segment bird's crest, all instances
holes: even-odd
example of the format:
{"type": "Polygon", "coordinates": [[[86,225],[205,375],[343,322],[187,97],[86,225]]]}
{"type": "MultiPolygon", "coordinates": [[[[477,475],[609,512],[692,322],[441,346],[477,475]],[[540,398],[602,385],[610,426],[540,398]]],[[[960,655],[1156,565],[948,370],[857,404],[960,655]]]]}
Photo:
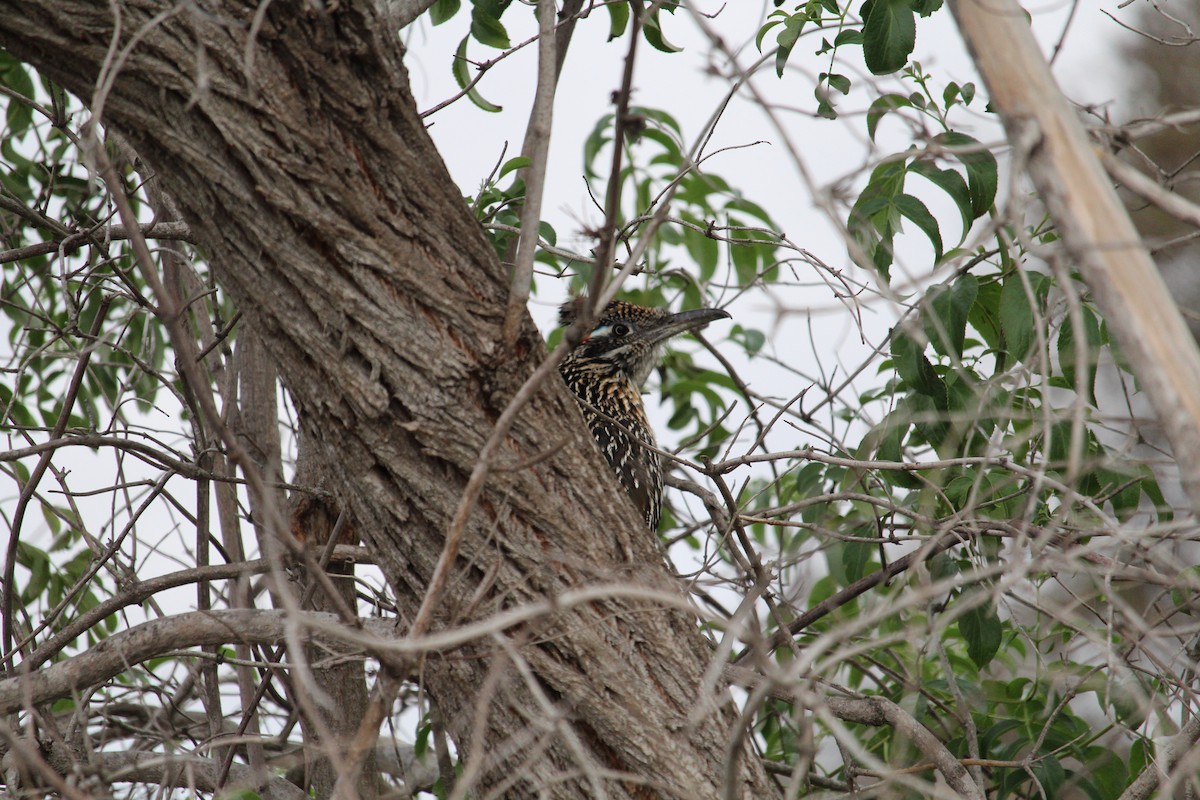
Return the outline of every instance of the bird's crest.
{"type": "MultiPolygon", "coordinates": [[[[658,309],[641,306],[626,301],[614,300],[607,305],[596,321],[592,329],[585,334],[585,339],[600,330],[622,322],[638,328],[655,325],[670,316],[668,312],[658,309]]],[[[561,304],[559,311],[559,325],[565,328],[574,324],[584,310],[587,299],[581,295],[561,304]]]]}

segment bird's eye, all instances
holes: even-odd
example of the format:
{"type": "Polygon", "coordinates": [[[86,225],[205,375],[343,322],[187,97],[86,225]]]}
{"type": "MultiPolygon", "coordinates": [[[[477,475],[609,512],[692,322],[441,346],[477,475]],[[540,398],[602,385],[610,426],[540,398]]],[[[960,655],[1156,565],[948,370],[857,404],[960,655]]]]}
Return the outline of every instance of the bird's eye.
{"type": "Polygon", "coordinates": [[[631,331],[630,326],[624,323],[617,323],[612,326],[612,334],[619,337],[627,336],[631,331]]]}

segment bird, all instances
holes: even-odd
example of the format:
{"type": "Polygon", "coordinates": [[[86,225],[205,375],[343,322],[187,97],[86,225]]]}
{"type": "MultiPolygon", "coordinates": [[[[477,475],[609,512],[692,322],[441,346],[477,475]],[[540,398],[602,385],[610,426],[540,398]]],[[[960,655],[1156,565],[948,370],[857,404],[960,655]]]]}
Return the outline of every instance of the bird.
{"type": "MultiPolygon", "coordinates": [[[[599,448],[651,531],[656,531],[661,517],[663,485],[663,468],[642,399],[641,386],[659,362],[662,347],[668,339],[732,315],[722,309],[704,308],[674,313],[614,299],[605,308],[591,329],[559,365],[560,375],[577,400],[589,430],[599,448]]],[[[583,303],[578,298],[560,306],[559,321],[564,328],[575,323],[583,303]]]]}

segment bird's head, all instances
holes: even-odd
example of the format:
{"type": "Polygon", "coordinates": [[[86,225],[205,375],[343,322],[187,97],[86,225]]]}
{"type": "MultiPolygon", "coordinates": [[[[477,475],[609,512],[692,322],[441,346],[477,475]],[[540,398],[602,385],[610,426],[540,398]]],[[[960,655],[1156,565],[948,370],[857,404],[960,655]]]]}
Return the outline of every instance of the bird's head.
{"type": "MultiPolygon", "coordinates": [[[[668,339],[679,334],[697,329],[716,320],[731,317],[728,313],[719,309],[696,309],[672,314],[660,309],[643,307],[624,301],[612,301],[569,357],[577,365],[586,365],[624,373],[637,387],[642,384],[656,365],[661,345],[668,339]]],[[[579,300],[566,302],[560,309],[560,324],[565,327],[573,324],[580,310],[579,300]]]]}

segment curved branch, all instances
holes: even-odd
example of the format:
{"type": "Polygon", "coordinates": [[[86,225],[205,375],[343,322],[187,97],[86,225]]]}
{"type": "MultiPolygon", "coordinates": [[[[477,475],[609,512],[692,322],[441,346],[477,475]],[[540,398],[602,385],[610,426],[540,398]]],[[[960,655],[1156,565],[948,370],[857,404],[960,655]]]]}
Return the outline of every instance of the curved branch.
{"type": "Polygon", "coordinates": [[[42,755],[48,765],[63,775],[71,775],[80,771],[97,773],[106,784],[132,782],[152,784],[167,787],[227,792],[233,787],[254,788],[263,800],[304,800],[309,796],[301,788],[281,777],[270,778],[263,785],[256,785],[254,769],[236,764],[229,770],[229,778],[223,785],[217,781],[219,765],[211,759],[187,754],[168,754],[145,752],[93,752],[78,755],[61,743],[55,741],[43,746],[42,755]]]}
{"type": "Polygon", "coordinates": [[[408,655],[450,651],[483,637],[547,617],[552,617],[605,600],[626,599],[684,610],[691,608],[683,596],[625,584],[609,584],[573,590],[552,599],[529,603],[453,629],[414,638],[397,638],[397,621],[390,619],[359,619],[361,629],[347,626],[338,615],[321,612],[296,613],[270,610],[238,610],[191,612],[150,621],[115,634],[70,660],[0,681],[0,714],[13,713],[28,704],[39,704],[84,690],[119,674],[133,665],[175,649],[226,644],[275,645],[283,642],[291,626],[302,625],[316,640],[354,644],[368,651],[408,655]]]}
{"type": "MultiPolygon", "coordinates": [[[[215,611],[211,612],[192,612],[150,621],[110,636],[81,654],[61,663],[0,681],[0,714],[14,713],[29,704],[35,705],[83,691],[128,670],[130,666],[170,651],[190,647],[231,643],[252,644],[279,644],[286,633],[287,614],[277,611],[215,611]]],[[[326,616],[336,622],[336,616],[313,613],[312,617],[326,616]]]]}
{"type": "Polygon", "coordinates": [[[258,559],[253,561],[207,566],[179,571],[141,581],[128,589],[106,599],[72,621],[32,653],[21,665],[22,669],[29,670],[38,668],[68,645],[72,641],[110,615],[124,608],[140,603],[157,593],[172,588],[198,582],[237,578],[244,575],[263,573],[271,569],[271,563],[266,559],[258,559]]]}

